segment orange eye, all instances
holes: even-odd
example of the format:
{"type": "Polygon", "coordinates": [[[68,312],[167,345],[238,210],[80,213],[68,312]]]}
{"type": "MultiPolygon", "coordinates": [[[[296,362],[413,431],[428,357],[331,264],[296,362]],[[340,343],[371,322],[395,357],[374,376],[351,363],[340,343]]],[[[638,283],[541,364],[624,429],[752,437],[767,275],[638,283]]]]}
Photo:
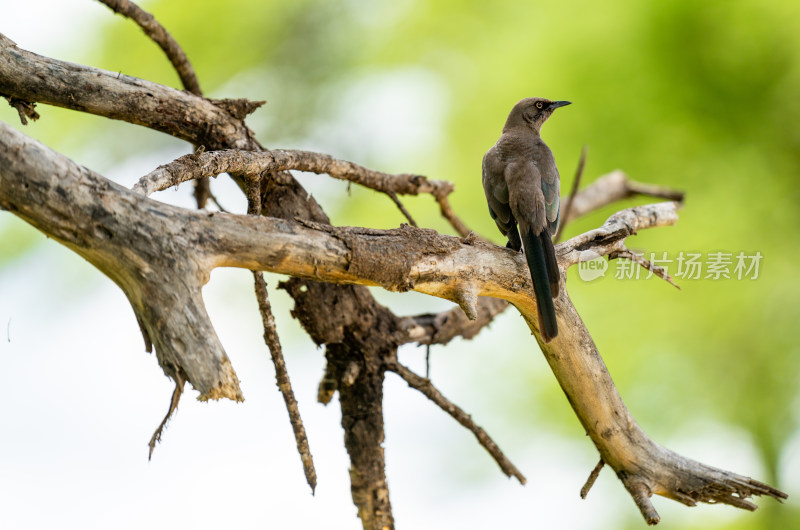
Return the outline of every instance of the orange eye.
{"type": "Polygon", "coordinates": [[[540,100],[538,103],[537,101],[535,105],[536,107],[536,108],[541,110],[543,108],[543,104],[540,100]]]}

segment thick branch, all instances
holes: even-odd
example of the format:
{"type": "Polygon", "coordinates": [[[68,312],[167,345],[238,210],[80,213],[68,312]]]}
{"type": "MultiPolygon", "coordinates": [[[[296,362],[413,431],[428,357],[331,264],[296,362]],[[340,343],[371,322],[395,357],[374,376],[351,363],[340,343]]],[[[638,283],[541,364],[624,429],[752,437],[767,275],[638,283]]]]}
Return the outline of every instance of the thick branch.
{"type": "MultiPolygon", "coordinates": [[[[263,149],[241,119],[259,105],[241,100],[211,101],[145,81],[95,69],[47,59],[17,49],[13,43],[0,34],[0,94],[14,95],[26,101],[42,101],[148,127],[214,150],[233,148],[259,150],[263,149]]],[[[375,431],[358,433],[362,423],[343,422],[346,441],[352,436],[375,445],[362,453],[363,458],[351,458],[351,471],[362,478],[352,491],[365,528],[391,526],[392,515],[384,473],[385,463],[381,446],[383,435],[382,422],[369,424],[375,431]],[[368,500],[380,498],[378,503],[368,500]]],[[[328,218],[313,198],[289,174],[277,173],[261,180],[266,215],[293,219],[299,217],[327,223],[328,218]]],[[[364,314],[380,314],[385,311],[364,288],[305,282],[303,286],[318,293],[316,309],[330,314],[347,305],[355,310],[339,315],[340,328],[357,327],[365,321],[364,314]]],[[[338,348],[350,348],[366,362],[371,363],[385,355],[392,355],[396,346],[397,321],[387,317],[389,329],[370,327],[360,333],[371,337],[367,344],[357,345],[354,335],[334,339],[338,348]]],[[[221,351],[221,346],[196,347],[190,340],[191,352],[198,355],[179,359],[201,370],[213,362],[206,350],[221,351]]],[[[343,410],[365,408],[373,395],[355,392],[340,396],[343,410]]],[[[325,321],[310,323],[307,311],[294,313],[313,337],[325,330],[325,321]]],[[[201,397],[214,397],[214,392],[204,392],[204,381],[190,373],[186,378],[201,392],[201,397]]],[[[140,315],[132,301],[146,344],[150,344],[148,333],[149,319],[140,315]]],[[[201,325],[207,320],[204,308],[187,307],[187,314],[199,317],[201,325]]],[[[177,324],[161,332],[164,337],[183,332],[177,324]]],[[[190,333],[202,334],[206,330],[201,326],[196,330],[190,327],[190,333]]],[[[163,236],[181,239],[181,235],[165,232],[163,236]]],[[[138,239],[147,239],[147,232],[135,234],[138,239]]],[[[382,378],[370,380],[369,385],[382,383],[382,378]]],[[[205,241],[202,237],[193,246],[202,247],[205,241]]],[[[217,339],[212,330],[207,339],[213,342],[217,339]]],[[[68,210],[60,214],[63,219],[71,218],[68,210]]],[[[237,388],[229,396],[242,397],[237,388]]],[[[44,187],[41,191],[45,193],[53,191],[44,187]]],[[[156,343],[157,353],[163,349],[156,343]]],[[[327,352],[334,356],[330,345],[327,352]]],[[[165,254],[167,262],[172,256],[165,254]]],[[[178,271],[161,271],[167,274],[178,271]]]]}
{"type": "Polygon", "coordinates": [[[18,48],[13,42],[0,34],[0,94],[14,97],[29,102],[38,102],[94,114],[145,126],[193,143],[215,149],[227,148],[258,149],[258,144],[243,122],[209,100],[189,93],[119,73],[47,58],[18,48]]]}
{"type": "Polygon", "coordinates": [[[139,321],[146,342],[154,345],[159,363],[167,375],[177,382],[188,380],[200,393],[200,399],[242,399],[236,375],[210,321],[202,300],[201,288],[208,280],[210,271],[194,252],[193,247],[202,246],[204,241],[195,234],[191,243],[184,238],[184,230],[174,222],[181,217],[180,210],[174,210],[175,220],[160,202],[149,201],[59,155],[0,121],[0,208],[8,210],[85,258],[120,286],[127,296],[139,321]]]}

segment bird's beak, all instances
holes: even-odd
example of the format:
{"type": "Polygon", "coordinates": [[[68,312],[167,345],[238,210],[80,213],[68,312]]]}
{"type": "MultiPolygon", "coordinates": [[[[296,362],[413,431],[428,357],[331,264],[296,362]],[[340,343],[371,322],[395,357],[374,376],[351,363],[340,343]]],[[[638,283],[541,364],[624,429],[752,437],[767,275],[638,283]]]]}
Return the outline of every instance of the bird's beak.
{"type": "Polygon", "coordinates": [[[567,106],[565,105],[569,105],[572,103],[569,101],[553,101],[548,107],[549,110],[554,110],[560,107],[567,106]]]}

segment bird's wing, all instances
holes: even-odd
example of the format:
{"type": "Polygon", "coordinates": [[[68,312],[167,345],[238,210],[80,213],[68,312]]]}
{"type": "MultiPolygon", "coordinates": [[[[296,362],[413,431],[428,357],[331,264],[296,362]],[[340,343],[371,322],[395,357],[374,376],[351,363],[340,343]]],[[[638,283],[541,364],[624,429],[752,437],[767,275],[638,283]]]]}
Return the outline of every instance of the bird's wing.
{"type": "Polygon", "coordinates": [[[551,234],[556,232],[560,216],[560,178],[557,169],[553,169],[547,177],[543,175],[541,187],[544,197],[546,218],[548,222],[551,234]]]}
{"type": "Polygon", "coordinates": [[[504,165],[498,156],[495,147],[492,147],[485,155],[483,159],[482,176],[484,190],[491,216],[497,224],[501,232],[506,235],[510,229],[516,222],[512,214],[509,204],[509,198],[508,187],[504,177],[504,165]]]}
{"type": "Polygon", "coordinates": [[[537,165],[533,161],[518,159],[509,163],[505,169],[505,179],[508,185],[509,192],[509,204],[513,215],[520,225],[520,230],[523,230],[523,226],[532,229],[533,233],[537,235],[547,227],[546,208],[541,172],[537,165]]]}

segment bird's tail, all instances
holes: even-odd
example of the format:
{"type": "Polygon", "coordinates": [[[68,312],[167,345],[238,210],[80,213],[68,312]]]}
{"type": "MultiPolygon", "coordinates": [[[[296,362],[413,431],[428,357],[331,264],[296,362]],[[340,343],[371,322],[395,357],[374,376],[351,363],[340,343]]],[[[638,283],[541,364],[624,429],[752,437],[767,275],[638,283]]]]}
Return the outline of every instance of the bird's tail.
{"type": "Polygon", "coordinates": [[[533,283],[537,306],[539,321],[539,327],[544,341],[548,342],[558,335],[558,331],[553,300],[558,295],[559,275],[554,248],[550,237],[549,230],[545,228],[540,234],[536,235],[529,228],[521,231],[522,240],[533,283]]]}

